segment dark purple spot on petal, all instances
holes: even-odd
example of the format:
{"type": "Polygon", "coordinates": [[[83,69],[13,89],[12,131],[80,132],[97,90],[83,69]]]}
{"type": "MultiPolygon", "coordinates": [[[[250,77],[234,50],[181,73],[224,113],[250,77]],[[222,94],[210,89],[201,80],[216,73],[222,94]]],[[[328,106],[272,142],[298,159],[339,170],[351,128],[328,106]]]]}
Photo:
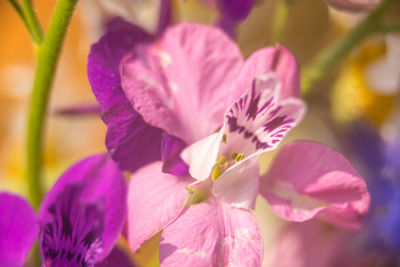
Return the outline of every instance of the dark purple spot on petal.
{"type": "Polygon", "coordinates": [[[253,134],[253,133],[247,130],[246,130],[244,134],[245,138],[250,138],[253,134]]]}
{"type": "Polygon", "coordinates": [[[278,127],[293,121],[294,120],[285,120],[286,118],[286,116],[281,116],[283,117],[277,117],[270,121],[264,125],[264,131],[266,131],[270,132],[277,128],[278,127]]]}

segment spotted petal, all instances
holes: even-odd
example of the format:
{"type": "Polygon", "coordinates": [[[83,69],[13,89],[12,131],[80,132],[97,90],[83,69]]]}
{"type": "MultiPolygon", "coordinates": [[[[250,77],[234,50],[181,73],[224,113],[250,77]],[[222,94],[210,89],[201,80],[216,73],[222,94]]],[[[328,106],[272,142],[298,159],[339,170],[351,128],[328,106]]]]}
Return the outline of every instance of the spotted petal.
{"type": "Polygon", "coordinates": [[[27,201],[18,196],[7,193],[0,193],[0,262],[2,266],[17,267],[23,266],[25,259],[33,245],[39,230],[39,225],[34,210],[27,201]]]}
{"type": "Polygon", "coordinates": [[[257,76],[251,83],[248,90],[235,102],[231,106],[226,112],[224,125],[218,133],[203,139],[185,149],[182,154],[183,160],[190,166],[189,171],[191,176],[201,180],[209,176],[219,154],[230,158],[232,152],[243,153],[245,158],[254,157],[263,152],[275,149],[284,137],[303,117],[305,110],[305,105],[303,101],[297,98],[289,98],[279,101],[281,84],[277,75],[272,72],[257,76]],[[225,134],[226,139],[222,143],[222,138],[225,134]]]}
{"type": "Polygon", "coordinates": [[[123,175],[116,165],[108,156],[103,154],[89,157],[75,164],[63,174],[46,196],[40,209],[39,216],[42,231],[39,239],[43,257],[46,266],[71,266],[88,264],[89,266],[105,258],[109,253],[120,235],[125,220],[126,206],[126,183],[123,175]]]}
{"type": "Polygon", "coordinates": [[[256,219],[250,211],[230,207],[211,196],[208,200],[196,205],[189,206],[178,219],[164,229],[160,244],[160,260],[161,266],[261,266],[263,254],[263,245],[261,233],[256,219]]]}
{"type": "Polygon", "coordinates": [[[365,183],[362,178],[342,155],[328,147],[313,142],[293,142],[286,146],[280,151],[267,174],[261,179],[260,192],[266,198],[274,212],[279,216],[288,220],[301,222],[316,217],[324,221],[341,226],[351,228],[359,228],[361,219],[368,211],[370,197],[365,183]]]}
{"type": "Polygon", "coordinates": [[[324,0],[333,7],[339,9],[339,10],[356,11],[361,11],[370,10],[376,8],[380,0],[324,0]]]}

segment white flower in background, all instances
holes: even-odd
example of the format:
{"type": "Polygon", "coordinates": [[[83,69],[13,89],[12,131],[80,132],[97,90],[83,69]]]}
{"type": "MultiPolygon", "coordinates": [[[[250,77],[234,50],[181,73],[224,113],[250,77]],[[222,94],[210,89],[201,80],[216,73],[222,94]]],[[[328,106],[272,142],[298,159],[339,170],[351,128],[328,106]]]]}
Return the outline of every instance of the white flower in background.
{"type": "Polygon", "coordinates": [[[97,40],[104,32],[104,24],[111,18],[116,17],[120,17],[127,21],[140,27],[151,33],[155,33],[157,29],[157,25],[159,18],[159,12],[161,4],[161,0],[84,0],[81,4],[84,10],[85,15],[81,17],[86,21],[89,29],[88,32],[95,35],[90,39],[97,40]]]}
{"type": "Polygon", "coordinates": [[[366,78],[368,83],[373,90],[377,93],[388,95],[394,94],[399,91],[400,85],[400,34],[391,34],[386,36],[385,37],[386,49],[386,53],[379,59],[373,62],[366,68],[365,73],[366,78]]]}

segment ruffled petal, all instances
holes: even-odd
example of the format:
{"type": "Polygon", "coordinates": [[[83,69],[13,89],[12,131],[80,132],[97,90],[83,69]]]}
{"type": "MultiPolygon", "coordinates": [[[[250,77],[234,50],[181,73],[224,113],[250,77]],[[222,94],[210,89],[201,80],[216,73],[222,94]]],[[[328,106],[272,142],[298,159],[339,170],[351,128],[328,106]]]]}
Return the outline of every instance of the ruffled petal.
{"type": "Polygon", "coordinates": [[[160,260],[161,266],[261,266],[263,255],[263,244],[261,232],[256,219],[251,212],[242,209],[232,208],[212,197],[205,201],[196,205],[189,206],[178,218],[178,219],[164,229],[160,243],[160,260]]]}
{"type": "Polygon", "coordinates": [[[266,198],[274,212],[279,216],[288,220],[301,222],[316,217],[324,221],[344,227],[359,229],[361,219],[368,211],[370,197],[364,180],[344,157],[339,153],[330,148],[320,144],[309,142],[293,142],[283,148],[276,157],[268,173],[261,179],[260,192],[266,198]]]}
{"type": "Polygon", "coordinates": [[[53,264],[59,266],[74,266],[71,264],[86,264],[91,265],[105,258],[110,253],[120,234],[126,217],[126,182],[124,176],[117,166],[107,155],[102,154],[89,157],[75,164],[62,175],[46,196],[39,211],[39,218],[42,229],[39,241],[46,266],[53,264]]]}
{"type": "Polygon", "coordinates": [[[132,175],[129,186],[128,199],[128,238],[131,249],[135,251],[148,239],[161,230],[178,216],[184,208],[186,202],[190,195],[185,188],[195,180],[187,177],[177,177],[161,172],[161,162],[154,162],[140,169],[132,175]]]}
{"type": "Polygon", "coordinates": [[[148,125],[136,111],[132,107],[121,87],[121,80],[119,70],[120,61],[125,54],[132,50],[133,47],[141,43],[151,41],[152,37],[139,28],[126,22],[121,19],[114,19],[109,25],[107,33],[96,43],[91,48],[88,60],[88,78],[97,100],[100,104],[102,119],[107,125],[106,144],[110,154],[123,170],[127,170],[132,172],[144,165],[150,162],[160,159],[161,151],[161,136],[162,130],[148,125]]]}
{"type": "Polygon", "coordinates": [[[2,266],[17,267],[23,266],[25,259],[33,245],[39,230],[39,225],[34,210],[28,202],[19,196],[7,193],[0,193],[0,262],[2,266]]]}
{"type": "Polygon", "coordinates": [[[275,72],[282,83],[280,99],[284,99],[290,97],[300,97],[300,89],[299,68],[295,57],[287,48],[281,45],[277,45],[276,47],[268,47],[255,51],[246,61],[238,78],[234,80],[232,87],[233,89],[232,93],[228,99],[229,103],[230,104],[238,99],[245,92],[248,87],[250,82],[258,75],[269,72],[275,72]]]}
{"type": "Polygon", "coordinates": [[[169,28],[158,42],[136,49],[136,53],[126,58],[121,67],[122,82],[123,88],[129,100],[146,121],[152,125],[158,127],[190,144],[210,134],[220,126],[227,104],[225,100],[229,92],[229,86],[232,80],[237,76],[242,64],[241,54],[237,46],[221,30],[198,24],[190,24],[184,23],[169,28]]]}

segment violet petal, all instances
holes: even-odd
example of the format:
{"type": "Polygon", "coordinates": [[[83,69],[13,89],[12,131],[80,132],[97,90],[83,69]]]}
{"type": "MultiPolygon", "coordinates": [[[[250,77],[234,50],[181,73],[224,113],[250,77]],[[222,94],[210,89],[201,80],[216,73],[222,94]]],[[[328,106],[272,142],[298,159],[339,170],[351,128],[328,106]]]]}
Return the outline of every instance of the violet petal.
{"type": "Polygon", "coordinates": [[[219,0],[218,3],[218,7],[221,13],[222,17],[226,17],[233,21],[239,22],[247,18],[252,8],[256,1],[254,0],[219,0]]]}
{"type": "Polygon", "coordinates": [[[108,257],[101,262],[96,264],[95,267],[132,267],[136,266],[133,261],[132,261],[124,250],[118,246],[115,246],[114,248],[108,256],[108,257]]]}
{"type": "Polygon", "coordinates": [[[105,153],[89,157],[75,164],[62,175],[46,196],[39,211],[39,217],[42,230],[39,240],[45,264],[53,264],[69,266],[73,263],[85,263],[90,266],[106,257],[118,239],[125,221],[126,211],[126,183],[125,178],[115,163],[105,153]]]}
{"type": "Polygon", "coordinates": [[[126,53],[133,49],[136,44],[153,40],[151,36],[139,28],[126,22],[121,19],[114,19],[109,24],[107,33],[96,43],[92,46],[88,60],[88,78],[92,87],[93,92],[100,104],[102,119],[107,124],[106,145],[112,158],[118,163],[121,168],[132,172],[144,165],[153,161],[160,159],[161,151],[161,130],[147,124],[142,118],[132,107],[121,87],[121,82],[119,70],[119,65],[121,60],[126,53]]]}
{"type": "Polygon", "coordinates": [[[170,0],[161,0],[160,8],[159,19],[157,29],[157,36],[161,36],[163,32],[164,32],[168,25],[170,25],[172,21],[171,6],[170,0]]]}
{"type": "Polygon", "coordinates": [[[28,202],[19,196],[7,193],[0,193],[0,262],[2,266],[18,267],[23,266],[25,259],[33,245],[39,231],[39,227],[34,210],[28,202]]]}
{"type": "Polygon", "coordinates": [[[162,167],[162,171],[176,176],[188,176],[188,165],[181,159],[180,154],[186,145],[182,140],[178,138],[168,134],[169,133],[164,132],[162,136],[162,155],[161,155],[163,163],[162,167]]]}

